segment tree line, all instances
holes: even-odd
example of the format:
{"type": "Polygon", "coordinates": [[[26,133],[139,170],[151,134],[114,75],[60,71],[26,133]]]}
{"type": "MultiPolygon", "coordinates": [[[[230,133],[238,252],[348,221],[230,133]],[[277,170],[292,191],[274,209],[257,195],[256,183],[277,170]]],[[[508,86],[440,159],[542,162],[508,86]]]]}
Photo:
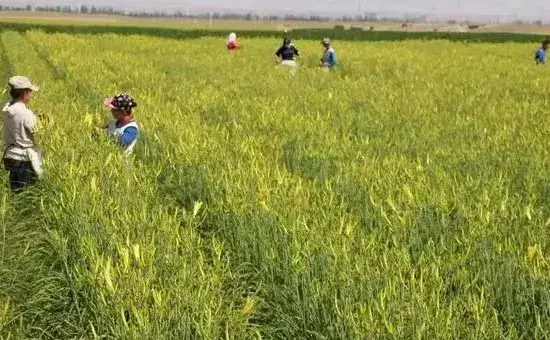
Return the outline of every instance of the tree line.
{"type": "Polygon", "coordinates": [[[117,9],[110,7],[86,6],[88,5],[74,6],[34,6],[30,5],[22,6],[10,6],[0,5],[0,11],[22,11],[49,12],[71,14],[86,14],[109,15],[150,18],[157,17],[186,18],[191,19],[235,20],[243,20],[252,21],[257,20],[286,21],[314,21],[319,22],[336,20],[345,22],[370,21],[392,21],[421,22],[426,20],[426,16],[410,16],[403,18],[384,17],[374,12],[367,12],[356,15],[345,15],[337,17],[331,17],[323,15],[289,14],[280,15],[276,14],[260,14],[252,12],[244,13],[218,12],[198,13],[191,13],[179,10],[171,13],[156,10],[150,11],[130,11],[117,9]]]}

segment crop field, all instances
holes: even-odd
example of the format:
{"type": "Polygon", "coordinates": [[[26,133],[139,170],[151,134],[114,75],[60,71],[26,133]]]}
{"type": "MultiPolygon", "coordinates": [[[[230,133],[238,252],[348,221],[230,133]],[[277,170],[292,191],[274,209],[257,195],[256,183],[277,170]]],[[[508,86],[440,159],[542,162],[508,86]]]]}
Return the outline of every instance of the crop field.
{"type": "Polygon", "coordinates": [[[25,74],[42,87],[30,105],[42,118],[37,140],[46,155],[46,174],[39,184],[16,198],[8,192],[7,173],[0,171],[0,339],[550,339],[550,125],[550,69],[534,66],[532,55],[537,45],[524,43],[482,44],[444,41],[364,42],[334,41],[342,65],[333,73],[322,73],[316,68],[321,52],[318,41],[294,41],[302,51],[301,67],[294,76],[275,65],[273,55],[281,40],[243,37],[244,50],[232,55],[224,51],[224,38],[177,40],[158,37],[1,31],[0,80],[15,74],[25,74]],[[93,139],[90,134],[110,118],[102,106],[103,98],[127,90],[140,103],[136,114],[142,134],[134,156],[128,160],[105,138],[93,139]]]}

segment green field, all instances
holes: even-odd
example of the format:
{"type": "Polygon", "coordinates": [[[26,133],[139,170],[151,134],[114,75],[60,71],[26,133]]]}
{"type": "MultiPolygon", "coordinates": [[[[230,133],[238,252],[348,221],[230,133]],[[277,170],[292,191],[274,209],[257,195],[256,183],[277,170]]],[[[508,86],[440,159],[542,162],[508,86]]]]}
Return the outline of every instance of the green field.
{"type": "Polygon", "coordinates": [[[31,107],[43,116],[38,140],[45,152],[47,172],[41,183],[18,198],[8,194],[6,172],[0,176],[0,339],[544,339],[550,337],[550,245],[549,108],[550,73],[546,67],[535,67],[532,57],[536,43],[479,44],[441,40],[392,42],[334,42],[342,64],[335,73],[321,73],[316,67],[321,51],[317,40],[296,40],[303,53],[300,69],[294,77],[274,64],[272,56],[281,39],[245,38],[242,53],[227,54],[223,38],[210,37],[182,40],[138,35],[1,32],[1,80],[17,73],[29,76],[42,87],[31,107]],[[104,97],[128,90],[140,104],[137,115],[143,134],[133,159],[125,161],[118,148],[105,139],[91,139],[91,132],[110,117],[102,107],[104,97]]]}

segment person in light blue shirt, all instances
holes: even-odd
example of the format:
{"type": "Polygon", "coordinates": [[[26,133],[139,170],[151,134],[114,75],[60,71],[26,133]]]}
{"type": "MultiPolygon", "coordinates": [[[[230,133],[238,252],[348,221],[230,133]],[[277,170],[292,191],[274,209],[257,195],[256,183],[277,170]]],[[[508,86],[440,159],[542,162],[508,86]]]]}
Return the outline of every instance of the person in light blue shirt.
{"type": "Polygon", "coordinates": [[[329,38],[325,38],[321,42],[324,48],[324,53],[320,65],[323,70],[333,70],[337,65],[337,58],[336,53],[334,49],[331,45],[331,42],[329,38]]]}
{"type": "Polygon", "coordinates": [[[547,60],[547,52],[550,47],[550,40],[547,40],[542,43],[542,45],[537,51],[535,55],[535,59],[537,64],[542,65],[542,64],[546,64],[547,60]]]}

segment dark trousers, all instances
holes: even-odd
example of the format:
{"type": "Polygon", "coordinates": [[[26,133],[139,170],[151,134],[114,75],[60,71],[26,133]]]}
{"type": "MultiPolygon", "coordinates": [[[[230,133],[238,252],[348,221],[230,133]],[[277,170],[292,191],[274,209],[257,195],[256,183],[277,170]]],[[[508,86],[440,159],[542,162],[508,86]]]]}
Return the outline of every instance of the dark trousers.
{"type": "Polygon", "coordinates": [[[5,168],[9,173],[9,178],[11,190],[14,192],[20,192],[26,187],[35,183],[37,179],[36,173],[33,169],[30,161],[21,161],[15,160],[8,158],[4,158],[4,164],[5,168]]]}

